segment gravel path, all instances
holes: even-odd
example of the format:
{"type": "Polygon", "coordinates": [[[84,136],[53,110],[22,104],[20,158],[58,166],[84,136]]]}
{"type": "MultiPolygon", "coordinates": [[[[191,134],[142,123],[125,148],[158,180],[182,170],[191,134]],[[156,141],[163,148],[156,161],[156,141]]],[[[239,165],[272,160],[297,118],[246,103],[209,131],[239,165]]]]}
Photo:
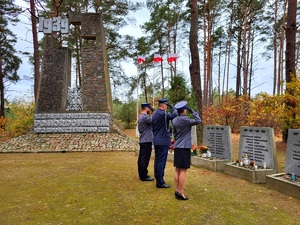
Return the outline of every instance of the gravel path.
{"type": "Polygon", "coordinates": [[[124,133],[120,132],[113,132],[111,133],[79,133],[57,134],[28,134],[16,137],[0,144],[0,153],[7,153],[44,152],[69,152],[88,151],[92,152],[101,151],[136,151],[139,147],[138,141],[125,135],[124,133]]]}

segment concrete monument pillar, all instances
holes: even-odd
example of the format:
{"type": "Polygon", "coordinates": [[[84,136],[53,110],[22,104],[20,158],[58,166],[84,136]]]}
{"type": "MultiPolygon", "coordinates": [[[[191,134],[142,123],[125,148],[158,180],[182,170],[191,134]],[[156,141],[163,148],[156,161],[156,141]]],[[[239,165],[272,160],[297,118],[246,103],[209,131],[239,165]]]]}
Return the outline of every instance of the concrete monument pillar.
{"type": "MultiPolygon", "coordinates": [[[[109,73],[108,61],[102,17],[100,13],[70,13],[69,18],[69,22],[74,25],[81,25],[81,37],[84,39],[81,51],[82,81],[82,86],[76,92],[77,97],[76,101],[81,103],[80,107],[68,107],[68,89],[70,93],[71,69],[71,52],[66,48],[60,47],[56,39],[50,34],[46,35],[46,41],[44,58],[42,68],[42,72],[38,87],[37,100],[34,122],[34,129],[35,133],[59,133],[82,132],[110,132],[112,124],[112,100],[109,73]],[[70,109],[81,109],[78,111],[70,111],[70,109]]],[[[47,19],[47,27],[50,23],[47,19]]]]}

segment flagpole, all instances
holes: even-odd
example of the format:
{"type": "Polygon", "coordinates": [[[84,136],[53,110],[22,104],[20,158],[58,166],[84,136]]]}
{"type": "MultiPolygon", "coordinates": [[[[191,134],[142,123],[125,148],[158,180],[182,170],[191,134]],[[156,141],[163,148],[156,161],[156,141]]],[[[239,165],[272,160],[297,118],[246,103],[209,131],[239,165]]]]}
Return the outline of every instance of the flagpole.
{"type": "Polygon", "coordinates": [[[137,92],[137,96],[136,111],[136,122],[137,120],[136,127],[136,137],[139,137],[138,124],[138,80],[139,80],[138,78],[139,74],[138,73],[139,69],[138,71],[139,63],[137,66],[137,87],[136,85],[137,92]]]}
{"type": "Polygon", "coordinates": [[[152,96],[153,100],[152,107],[154,107],[154,103],[155,93],[154,87],[155,87],[154,83],[155,81],[154,75],[155,77],[155,66],[153,69],[153,98],[152,96]]]}

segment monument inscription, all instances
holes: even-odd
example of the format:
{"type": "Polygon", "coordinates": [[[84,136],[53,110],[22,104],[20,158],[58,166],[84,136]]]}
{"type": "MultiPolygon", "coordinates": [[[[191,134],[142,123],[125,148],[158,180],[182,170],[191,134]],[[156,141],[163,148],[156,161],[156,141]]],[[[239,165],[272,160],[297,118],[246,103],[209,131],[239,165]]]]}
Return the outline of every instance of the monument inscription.
{"type": "Polygon", "coordinates": [[[85,132],[109,132],[110,122],[110,113],[60,113],[50,114],[44,113],[46,114],[34,114],[34,131],[37,133],[64,133],[85,132]]]}
{"type": "Polygon", "coordinates": [[[64,18],[56,17],[52,19],[40,19],[39,30],[44,32],[45,36],[45,51],[43,61],[41,77],[38,84],[37,101],[34,119],[34,133],[55,133],[86,132],[109,132],[112,127],[112,99],[111,94],[107,53],[102,15],[99,13],[77,13],[69,12],[69,18],[64,18]],[[57,36],[52,34],[53,31],[68,32],[69,22],[74,25],[81,25],[81,37],[85,40],[80,50],[82,54],[80,63],[82,70],[82,78],[80,83],[75,88],[71,89],[71,50],[60,46],[59,40],[55,38],[57,36]]]}
{"type": "Polygon", "coordinates": [[[274,169],[277,165],[275,155],[275,145],[274,132],[272,128],[264,127],[240,127],[240,134],[239,159],[241,159],[243,155],[247,154],[251,161],[255,161],[258,166],[262,166],[266,165],[267,169],[268,168],[274,169]]]}
{"type": "Polygon", "coordinates": [[[300,176],[300,129],[289,129],[288,134],[287,146],[286,153],[285,172],[290,174],[293,173],[297,176],[300,176]]]}
{"type": "Polygon", "coordinates": [[[204,128],[204,133],[203,144],[206,145],[211,152],[212,156],[224,159],[232,159],[232,147],[231,134],[231,130],[229,126],[213,126],[205,125],[204,128]]]}

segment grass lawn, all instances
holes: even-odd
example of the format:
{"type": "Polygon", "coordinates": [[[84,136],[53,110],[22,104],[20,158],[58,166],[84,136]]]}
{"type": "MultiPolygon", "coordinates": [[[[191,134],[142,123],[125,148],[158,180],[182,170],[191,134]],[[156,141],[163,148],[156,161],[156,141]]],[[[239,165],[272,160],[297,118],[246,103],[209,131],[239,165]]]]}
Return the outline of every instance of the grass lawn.
{"type": "MultiPolygon", "coordinates": [[[[137,172],[137,156],[132,152],[109,152],[89,153],[74,153],[0,154],[0,224],[6,225],[27,224],[146,224],[243,224],[300,224],[300,200],[288,196],[279,192],[267,188],[263,185],[255,184],[221,173],[193,167],[187,171],[186,194],[190,199],[187,201],[179,201],[174,198],[173,162],[167,162],[165,173],[165,181],[171,185],[171,189],[157,189],[154,182],[143,182],[138,179],[137,172]]],[[[150,160],[149,173],[153,177],[153,159],[150,160]]]]}

